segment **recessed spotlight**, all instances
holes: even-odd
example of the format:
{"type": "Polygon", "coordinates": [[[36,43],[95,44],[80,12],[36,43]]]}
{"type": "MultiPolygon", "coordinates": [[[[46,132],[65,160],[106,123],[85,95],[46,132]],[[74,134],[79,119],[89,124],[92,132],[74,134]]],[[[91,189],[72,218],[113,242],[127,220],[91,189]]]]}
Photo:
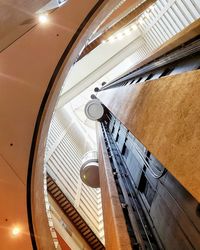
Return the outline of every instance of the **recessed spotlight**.
{"type": "Polygon", "coordinates": [[[155,5],[152,5],[148,8],[150,12],[154,10],[155,9],[155,5]]]}
{"type": "Polygon", "coordinates": [[[137,30],[137,25],[136,24],[132,24],[131,26],[132,30],[137,30]]]}
{"type": "Polygon", "coordinates": [[[120,40],[122,40],[124,36],[124,35],[125,34],[121,33],[117,35],[117,39],[120,40]]]}
{"type": "Polygon", "coordinates": [[[20,233],[20,228],[18,227],[14,227],[12,230],[12,235],[15,236],[19,235],[20,233]]]}
{"type": "Polygon", "coordinates": [[[47,23],[48,21],[48,15],[46,14],[41,14],[41,16],[40,14],[38,18],[40,23],[47,23]]]}
{"type": "Polygon", "coordinates": [[[141,17],[139,20],[139,24],[141,25],[144,24],[144,21],[141,17]]]}
{"type": "Polygon", "coordinates": [[[123,32],[127,35],[131,34],[131,30],[129,29],[128,29],[123,32]]]}
{"type": "Polygon", "coordinates": [[[111,37],[107,40],[112,43],[113,42],[117,39],[115,37],[111,37]]]}

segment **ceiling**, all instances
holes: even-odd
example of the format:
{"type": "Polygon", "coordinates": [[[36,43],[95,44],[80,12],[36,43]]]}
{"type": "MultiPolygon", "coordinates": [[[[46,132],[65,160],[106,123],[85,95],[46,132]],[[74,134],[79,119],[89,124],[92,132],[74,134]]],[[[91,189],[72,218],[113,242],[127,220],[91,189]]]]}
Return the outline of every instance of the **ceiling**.
{"type": "Polygon", "coordinates": [[[1,51],[6,48],[12,43],[36,24],[36,12],[44,6],[49,2],[51,1],[48,0],[0,0],[0,51],[1,51]]]}

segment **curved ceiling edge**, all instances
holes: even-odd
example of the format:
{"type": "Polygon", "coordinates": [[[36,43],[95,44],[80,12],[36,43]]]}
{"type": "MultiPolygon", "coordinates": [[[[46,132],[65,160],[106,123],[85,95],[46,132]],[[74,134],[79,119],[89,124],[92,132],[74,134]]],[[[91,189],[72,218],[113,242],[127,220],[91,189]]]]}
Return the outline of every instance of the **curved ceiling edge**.
{"type": "MultiPolygon", "coordinates": [[[[29,227],[33,248],[34,249],[40,249],[41,246],[38,247],[38,243],[40,246],[41,240],[44,240],[40,236],[40,229],[36,234],[35,231],[34,220],[32,216],[33,208],[33,202],[37,210],[42,208],[37,205],[38,194],[34,187],[35,186],[39,187],[38,184],[41,185],[41,183],[39,184],[36,179],[42,174],[41,166],[40,167],[40,171],[38,168],[39,173],[35,168],[35,164],[41,165],[42,162],[42,159],[37,160],[36,150],[37,154],[41,154],[41,149],[45,143],[42,142],[43,145],[39,145],[44,138],[47,134],[48,128],[46,121],[50,122],[50,118],[52,114],[53,108],[55,104],[55,96],[54,99],[53,104],[50,105],[51,114],[48,114],[47,120],[43,117],[46,115],[45,110],[47,107],[47,103],[49,98],[52,94],[52,90],[58,94],[53,94],[58,96],[59,92],[59,88],[53,90],[56,80],[62,69],[64,64],[66,63],[66,59],[69,55],[75,44],[83,31],[97,12],[105,1],[106,0],[99,0],[93,7],[84,19],[69,42],[58,62],[52,75],[47,87],[46,91],[42,100],[35,125],[33,137],[31,146],[29,162],[27,180],[27,206],[29,227]],[[40,127],[45,124],[44,135],[42,135],[42,128],[40,127]],[[32,179],[34,175],[35,180],[32,179]],[[33,182],[36,182],[34,186],[33,182]]],[[[86,42],[86,36],[81,43],[86,42]]],[[[42,242],[42,250],[45,245],[46,244],[42,242]]],[[[79,42],[79,46],[80,48],[80,40],[79,42]]],[[[74,59],[76,58],[72,56],[74,59]]],[[[41,218],[38,219],[41,220],[41,218]]]]}

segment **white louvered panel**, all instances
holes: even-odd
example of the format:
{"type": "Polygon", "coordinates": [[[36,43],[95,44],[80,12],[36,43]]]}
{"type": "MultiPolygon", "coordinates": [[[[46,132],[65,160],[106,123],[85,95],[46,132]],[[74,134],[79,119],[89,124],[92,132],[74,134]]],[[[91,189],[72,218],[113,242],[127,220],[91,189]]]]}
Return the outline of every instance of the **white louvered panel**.
{"type": "Polygon", "coordinates": [[[80,165],[80,161],[81,157],[77,149],[74,148],[72,143],[66,136],[60,145],[61,148],[62,146],[63,150],[68,157],[69,155],[69,159],[72,161],[73,159],[74,164],[76,161],[76,164],[80,165]]]}
{"type": "Polygon", "coordinates": [[[79,205],[80,210],[84,210],[87,215],[93,223],[94,224],[96,228],[98,228],[98,224],[99,224],[98,220],[98,216],[97,214],[92,208],[89,203],[85,200],[81,202],[80,207],[79,205]]]}
{"type": "MultiPolygon", "coordinates": [[[[146,56],[152,51],[156,48],[160,46],[176,34],[183,30],[186,27],[194,21],[200,18],[200,0],[168,0],[170,1],[162,0],[158,0],[154,5],[154,6],[149,12],[148,10],[139,18],[138,25],[142,33],[147,45],[150,48],[147,50],[143,50],[146,52],[146,56]]],[[[140,49],[139,54],[141,55],[140,62],[144,55],[140,49]]]]}
{"type": "Polygon", "coordinates": [[[200,7],[199,0],[191,0],[191,2],[196,10],[197,10],[197,11],[200,16],[200,7]]]}
{"type": "Polygon", "coordinates": [[[64,131],[65,130],[64,126],[62,126],[56,118],[55,116],[52,120],[49,131],[47,139],[46,152],[50,151],[52,146],[53,146],[56,141],[64,131]]]}
{"type": "Polygon", "coordinates": [[[173,27],[171,22],[167,16],[169,14],[165,13],[162,17],[163,25],[164,23],[166,30],[167,28],[167,32],[171,35],[169,36],[170,38],[176,34],[176,32],[173,27]]]}
{"type": "Polygon", "coordinates": [[[76,192],[77,183],[77,179],[75,175],[73,175],[71,170],[70,165],[67,165],[63,164],[63,160],[60,155],[57,155],[55,151],[54,158],[55,159],[57,164],[59,164],[59,168],[62,172],[68,182],[70,182],[70,185],[73,186],[74,191],[76,192]]]}
{"type": "Polygon", "coordinates": [[[149,49],[149,52],[153,51],[157,46],[156,41],[155,43],[154,39],[152,39],[150,34],[148,32],[145,37],[145,40],[148,45],[149,49]]]}
{"type": "Polygon", "coordinates": [[[71,182],[70,186],[74,186],[73,187],[74,192],[76,192],[76,187],[77,183],[75,178],[75,180],[71,179],[72,178],[70,174],[69,175],[69,171],[67,171],[67,166],[64,165],[62,161],[61,157],[58,157],[60,156],[56,154],[56,151],[53,156],[50,160],[53,161],[56,166],[55,167],[59,172],[60,173],[62,174],[67,181],[67,182],[71,182]]]}
{"type": "Polygon", "coordinates": [[[89,217],[91,214],[91,218],[94,223],[96,226],[97,228],[98,226],[98,215],[96,211],[95,211],[93,206],[91,206],[91,204],[86,201],[88,200],[83,199],[85,200],[81,200],[83,201],[81,202],[79,207],[82,208],[84,207],[84,209],[85,207],[87,212],[84,212],[88,214],[89,217]]]}
{"type": "Polygon", "coordinates": [[[95,207],[96,211],[98,211],[98,206],[97,201],[94,200],[95,196],[94,197],[89,194],[89,192],[85,191],[87,192],[82,192],[81,195],[82,199],[81,197],[81,201],[83,199],[89,199],[90,200],[92,205],[95,207]]]}
{"type": "Polygon", "coordinates": [[[152,27],[151,32],[148,33],[150,37],[151,40],[154,41],[155,45],[156,43],[156,47],[161,46],[159,45],[163,42],[161,42],[158,34],[156,30],[156,27],[152,27]]]}
{"type": "Polygon", "coordinates": [[[92,201],[94,200],[89,197],[91,196],[85,195],[82,194],[81,196],[80,203],[85,201],[86,200],[91,202],[87,203],[89,202],[86,203],[90,205],[87,206],[89,206],[89,210],[92,210],[94,214],[95,213],[97,215],[98,215],[98,211],[97,204],[96,204],[92,201]]]}
{"type": "Polygon", "coordinates": [[[93,198],[91,199],[95,199],[96,196],[94,192],[92,192],[93,190],[92,189],[87,187],[84,185],[82,187],[82,193],[86,193],[85,194],[90,196],[91,197],[93,198]]]}
{"type": "MultiPolygon", "coordinates": [[[[51,158],[49,162],[51,162],[52,166],[51,168],[54,172],[56,176],[55,176],[58,183],[61,182],[62,182],[64,186],[65,185],[71,195],[74,197],[76,193],[76,189],[73,184],[73,183],[64,172],[62,168],[58,166],[59,162],[59,160],[58,162],[55,158],[51,158]]],[[[65,193],[66,195],[66,192],[65,193]]]]}
{"type": "Polygon", "coordinates": [[[173,10],[173,15],[175,15],[176,19],[176,23],[177,21],[179,28],[180,26],[180,30],[182,30],[188,25],[187,22],[184,21],[184,17],[182,13],[177,6],[177,5],[178,4],[174,3],[171,8],[172,12],[173,10]]]}
{"type": "Polygon", "coordinates": [[[165,5],[160,11],[157,5],[155,5],[155,6],[151,12],[152,12],[152,14],[151,19],[149,23],[149,28],[145,31],[147,32],[151,31],[150,30],[157,22],[164,14],[164,13],[168,11],[168,10],[174,2],[176,0],[170,0],[170,2],[165,5]]]}
{"type": "MultiPolygon", "coordinates": [[[[184,26],[183,25],[177,16],[173,9],[173,5],[168,11],[169,14],[171,19],[172,19],[174,23],[174,27],[176,31],[176,33],[177,33],[184,29],[184,26]]],[[[192,20],[193,22],[193,19],[192,20]]]]}
{"type": "Polygon", "coordinates": [[[50,157],[46,157],[47,162],[46,163],[47,172],[56,180],[56,182],[63,192],[76,208],[80,213],[81,215],[91,227],[92,229],[104,243],[104,230],[101,224],[99,227],[100,219],[102,216],[101,197],[100,190],[93,189],[88,187],[81,183],[80,175],[80,171],[82,156],[83,155],[80,146],[79,138],[74,137],[68,132],[70,129],[64,126],[62,122],[58,117],[54,117],[51,124],[48,136],[48,148],[47,155],[50,157]]]}
{"type": "MultiPolygon", "coordinates": [[[[191,1],[186,0],[182,0],[184,4],[188,10],[188,11],[192,17],[193,19],[194,20],[198,18],[199,18],[199,14],[196,8],[195,6],[194,8],[193,1],[189,0],[191,1]]],[[[199,4],[200,6],[200,1],[199,4]]]]}
{"type": "Polygon", "coordinates": [[[60,156],[63,161],[63,164],[67,171],[68,166],[67,168],[68,164],[69,165],[71,170],[71,168],[74,169],[73,171],[74,174],[77,175],[78,175],[78,170],[77,172],[76,168],[74,168],[74,165],[76,165],[80,164],[80,160],[76,158],[72,158],[71,154],[68,153],[69,147],[68,149],[65,145],[61,144],[59,145],[59,149],[61,153],[61,155],[60,156]]]}
{"type": "Polygon", "coordinates": [[[179,10],[182,14],[186,20],[187,21],[187,25],[188,25],[192,22],[191,21],[190,13],[184,4],[182,0],[177,0],[176,3],[177,6],[179,10]]]}
{"type": "Polygon", "coordinates": [[[140,54],[141,52],[141,57],[144,58],[146,54],[145,49],[146,49],[145,45],[144,48],[143,46],[141,50],[140,54]]]}
{"type": "Polygon", "coordinates": [[[172,34],[169,26],[169,25],[168,21],[166,24],[165,19],[165,17],[163,16],[159,21],[160,25],[161,24],[163,32],[165,33],[165,40],[166,40],[170,39],[173,35],[173,32],[172,34]]]}
{"type": "Polygon", "coordinates": [[[145,45],[141,47],[141,53],[140,51],[142,58],[144,58],[146,54],[145,51],[146,46],[145,45]]]}
{"type": "Polygon", "coordinates": [[[61,146],[62,146],[65,151],[67,156],[69,156],[69,159],[72,161],[73,158],[73,162],[77,164],[75,165],[80,168],[81,162],[81,155],[79,151],[78,153],[78,150],[74,148],[73,149],[72,143],[68,140],[69,139],[65,137],[65,139],[62,144],[61,146]]]}
{"type": "MultiPolygon", "coordinates": [[[[183,27],[187,27],[189,25],[190,21],[189,21],[187,16],[186,15],[186,14],[183,10],[181,11],[180,5],[178,5],[182,3],[181,0],[179,1],[176,1],[173,6],[174,11],[176,14],[181,23],[182,23],[183,27]],[[179,2],[179,4],[177,3],[179,2]]],[[[185,6],[183,4],[181,5],[185,6]]]]}
{"type": "Polygon", "coordinates": [[[62,149],[61,151],[60,159],[62,163],[62,164],[65,168],[65,172],[66,171],[70,172],[68,173],[74,176],[74,178],[75,178],[77,179],[79,175],[79,172],[75,169],[77,168],[72,167],[73,162],[72,162],[69,160],[67,159],[71,159],[65,156],[67,155],[63,154],[62,153],[62,149]]]}
{"type": "Polygon", "coordinates": [[[71,149],[72,153],[76,154],[79,160],[82,156],[82,155],[77,147],[75,146],[76,144],[72,138],[67,134],[66,133],[65,140],[63,140],[63,144],[67,147],[69,147],[71,149]]]}
{"type": "Polygon", "coordinates": [[[143,55],[145,58],[146,54],[148,54],[150,52],[150,48],[146,46],[144,46],[143,49],[144,54],[143,55]]]}
{"type": "Polygon", "coordinates": [[[154,26],[158,34],[159,40],[160,40],[160,44],[163,44],[167,39],[165,36],[164,32],[165,34],[165,32],[162,28],[160,24],[159,25],[159,20],[154,26]]]}
{"type": "Polygon", "coordinates": [[[88,225],[94,230],[95,234],[97,234],[99,229],[98,226],[98,221],[96,221],[95,215],[93,215],[83,203],[77,208],[77,209],[80,214],[83,214],[84,212],[84,218],[88,225]]]}
{"type": "Polygon", "coordinates": [[[63,140],[63,142],[59,147],[61,148],[66,161],[68,161],[70,165],[74,167],[74,169],[75,173],[79,173],[79,169],[81,164],[81,159],[80,155],[76,152],[72,151],[72,148],[68,147],[71,146],[66,144],[66,140],[63,140]]]}
{"type": "Polygon", "coordinates": [[[73,192],[68,185],[66,185],[65,179],[61,176],[60,175],[58,171],[54,166],[54,163],[50,161],[49,161],[47,165],[47,172],[49,173],[59,186],[63,193],[67,193],[69,195],[67,196],[69,200],[73,203],[74,201],[74,196],[73,192]]]}
{"type": "Polygon", "coordinates": [[[89,211],[89,207],[86,202],[82,202],[77,210],[84,212],[86,217],[85,219],[87,220],[87,223],[91,225],[92,224],[95,229],[98,230],[98,221],[96,220],[97,216],[97,215],[90,210],[89,211]]]}
{"type": "Polygon", "coordinates": [[[158,23],[157,23],[159,28],[161,32],[163,37],[163,41],[167,41],[171,37],[169,33],[166,29],[166,27],[165,22],[164,24],[162,17],[159,21],[158,19],[158,23]]]}

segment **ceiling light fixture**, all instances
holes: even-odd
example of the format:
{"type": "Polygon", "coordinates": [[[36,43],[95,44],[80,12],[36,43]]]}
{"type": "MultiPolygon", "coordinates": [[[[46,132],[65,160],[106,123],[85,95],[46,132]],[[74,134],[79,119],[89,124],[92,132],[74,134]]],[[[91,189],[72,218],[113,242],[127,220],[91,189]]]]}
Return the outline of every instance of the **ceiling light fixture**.
{"type": "Polygon", "coordinates": [[[12,230],[12,235],[15,236],[19,235],[20,231],[20,228],[18,227],[14,227],[12,230]]]}
{"type": "Polygon", "coordinates": [[[139,20],[139,24],[142,25],[144,24],[144,21],[141,17],[139,20]]]}
{"type": "Polygon", "coordinates": [[[115,37],[111,37],[107,40],[112,43],[113,42],[114,42],[116,38],[115,37]]]}
{"type": "Polygon", "coordinates": [[[41,14],[40,16],[39,14],[38,20],[39,18],[39,22],[43,24],[48,22],[48,15],[46,14],[41,14]]]}
{"type": "Polygon", "coordinates": [[[155,9],[155,5],[151,5],[149,8],[151,12],[152,11],[155,9]]]}
{"type": "Polygon", "coordinates": [[[129,29],[128,29],[124,31],[125,35],[130,35],[131,34],[131,30],[129,29]]]}
{"type": "Polygon", "coordinates": [[[131,26],[132,30],[137,30],[137,25],[136,24],[132,24],[131,26]]]}

